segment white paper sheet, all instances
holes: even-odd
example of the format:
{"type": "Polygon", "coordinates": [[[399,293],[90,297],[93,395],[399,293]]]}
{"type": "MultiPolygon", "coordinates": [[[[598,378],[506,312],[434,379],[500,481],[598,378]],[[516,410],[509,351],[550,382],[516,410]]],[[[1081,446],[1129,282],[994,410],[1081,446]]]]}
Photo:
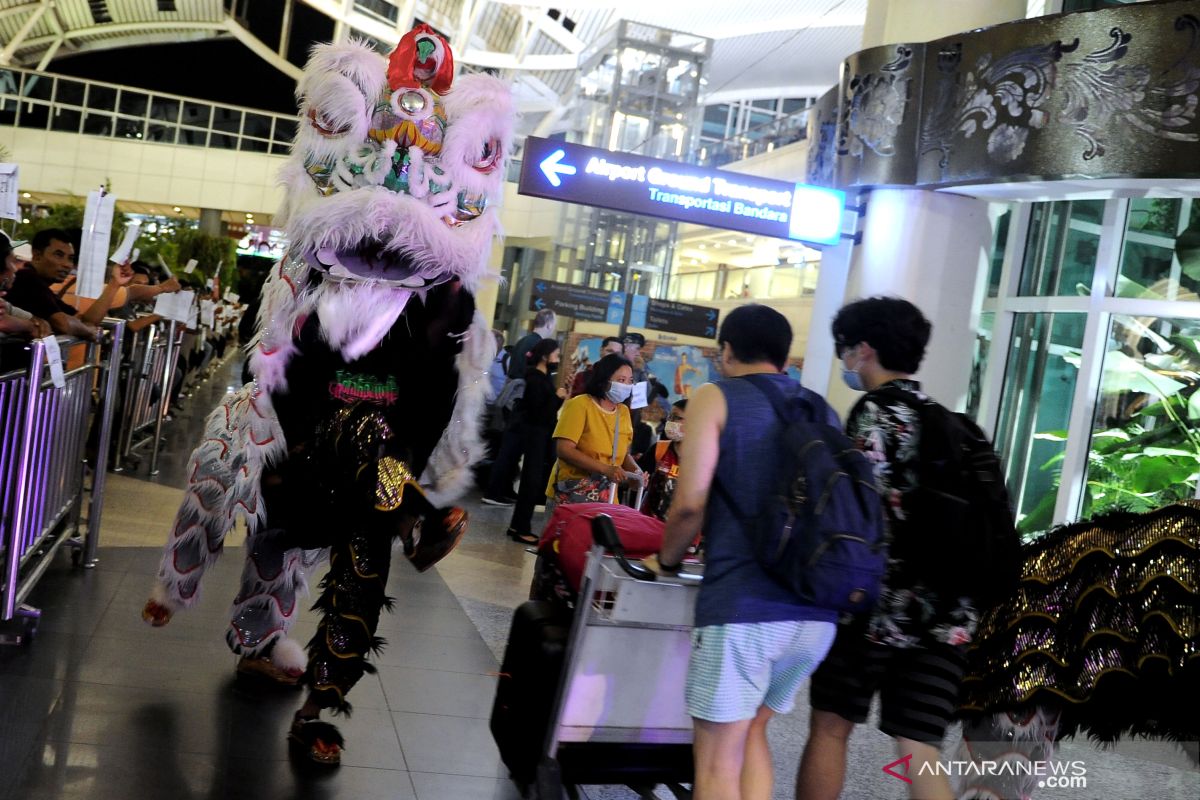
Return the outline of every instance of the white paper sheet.
{"type": "Polygon", "coordinates": [[[191,290],[167,294],[158,295],[155,306],[154,313],[164,318],[180,322],[187,322],[191,312],[191,308],[196,294],[191,290]]]}
{"type": "Polygon", "coordinates": [[[65,379],[60,349],[55,335],[49,335],[41,340],[43,344],[47,360],[50,370],[52,382],[55,387],[61,389],[65,387],[65,379]]]}
{"type": "Polygon", "coordinates": [[[210,328],[215,327],[215,303],[207,298],[200,301],[200,315],[202,324],[210,328]]]}
{"type": "Polygon", "coordinates": [[[631,397],[631,409],[635,410],[643,408],[648,405],[648,390],[649,384],[647,380],[633,385],[633,389],[631,397]]]}
{"type": "Polygon", "coordinates": [[[16,220],[20,218],[18,181],[19,171],[18,165],[14,163],[0,163],[0,218],[16,220]]]}
{"type": "Polygon", "coordinates": [[[189,259],[184,269],[184,273],[190,274],[194,271],[199,262],[195,259],[189,259]]]}
{"type": "Polygon", "coordinates": [[[129,261],[135,260],[138,251],[134,249],[134,244],[138,236],[140,229],[140,221],[134,220],[127,223],[123,239],[119,247],[112,255],[109,260],[114,263],[120,264],[129,261]]]}
{"type": "Polygon", "coordinates": [[[76,296],[84,298],[98,298],[104,287],[107,265],[107,254],[116,198],[112,193],[103,194],[98,190],[89,193],[85,211],[80,248],[77,258],[77,280],[74,288],[76,296]]]}

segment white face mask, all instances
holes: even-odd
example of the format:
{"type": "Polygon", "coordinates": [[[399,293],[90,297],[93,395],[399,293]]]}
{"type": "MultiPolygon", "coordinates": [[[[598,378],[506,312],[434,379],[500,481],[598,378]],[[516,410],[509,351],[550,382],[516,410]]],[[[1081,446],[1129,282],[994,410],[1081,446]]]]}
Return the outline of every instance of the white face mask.
{"type": "Polygon", "coordinates": [[[683,422],[678,420],[672,420],[665,423],[664,433],[667,439],[674,441],[681,441],[684,435],[683,422]]]}
{"type": "Polygon", "coordinates": [[[614,382],[610,382],[606,396],[611,402],[621,404],[631,396],[633,389],[633,385],[614,382]]]}

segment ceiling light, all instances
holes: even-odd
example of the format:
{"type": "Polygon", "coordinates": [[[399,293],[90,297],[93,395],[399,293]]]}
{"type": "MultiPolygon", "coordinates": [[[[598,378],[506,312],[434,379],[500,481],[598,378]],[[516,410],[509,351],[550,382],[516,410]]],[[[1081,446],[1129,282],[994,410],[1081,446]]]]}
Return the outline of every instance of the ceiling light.
{"type": "Polygon", "coordinates": [[[27,199],[31,197],[31,194],[28,192],[24,192],[23,195],[23,197],[27,199]]]}
{"type": "Polygon", "coordinates": [[[25,224],[30,224],[30,220],[27,218],[23,218],[22,223],[25,224]]]}
{"type": "Polygon", "coordinates": [[[729,241],[729,245],[732,246],[736,246],[737,242],[736,239],[731,238],[729,241]]]}
{"type": "Polygon", "coordinates": [[[700,244],[699,245],[699,249],[703,250],[706,249],[706,244],[702,243],[700,244]]]}
{"type": "Polygon", "coordinates": [[[176,213],[180,213],[182,211],[181,207],[177,206],[173,207],[173,209],[176,213]]]}

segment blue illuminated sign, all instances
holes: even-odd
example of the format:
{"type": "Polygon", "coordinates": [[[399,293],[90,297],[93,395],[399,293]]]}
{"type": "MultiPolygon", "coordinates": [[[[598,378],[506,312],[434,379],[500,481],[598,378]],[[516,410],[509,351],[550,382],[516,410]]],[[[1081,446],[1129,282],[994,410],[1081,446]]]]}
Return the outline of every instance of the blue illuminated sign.
{"type": "Polygon", "coordinates": [[[519,188],[521,194],[623,211],[742,232],[820,244],[836,244],[840,238],[844,193],[839,191],[606,150],[535,137],[526,138],[519,188]]]}

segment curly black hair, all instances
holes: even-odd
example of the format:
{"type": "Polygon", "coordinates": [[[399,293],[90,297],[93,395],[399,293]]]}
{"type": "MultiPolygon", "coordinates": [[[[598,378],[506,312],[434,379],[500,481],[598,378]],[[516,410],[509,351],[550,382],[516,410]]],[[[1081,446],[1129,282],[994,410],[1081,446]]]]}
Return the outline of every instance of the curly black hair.
{"type": "Polygon", "coordinates": [[[838,356],[845,350],[863,342],[869,343],[878,355],[880,365],[888,370],[909,374],[917,371],[924,357],[932,329],[931,323],[914,304],[904,299],[891,297],[872,297],[855,301],[843,307],[834,318],[831,326],[838,356]]]}

